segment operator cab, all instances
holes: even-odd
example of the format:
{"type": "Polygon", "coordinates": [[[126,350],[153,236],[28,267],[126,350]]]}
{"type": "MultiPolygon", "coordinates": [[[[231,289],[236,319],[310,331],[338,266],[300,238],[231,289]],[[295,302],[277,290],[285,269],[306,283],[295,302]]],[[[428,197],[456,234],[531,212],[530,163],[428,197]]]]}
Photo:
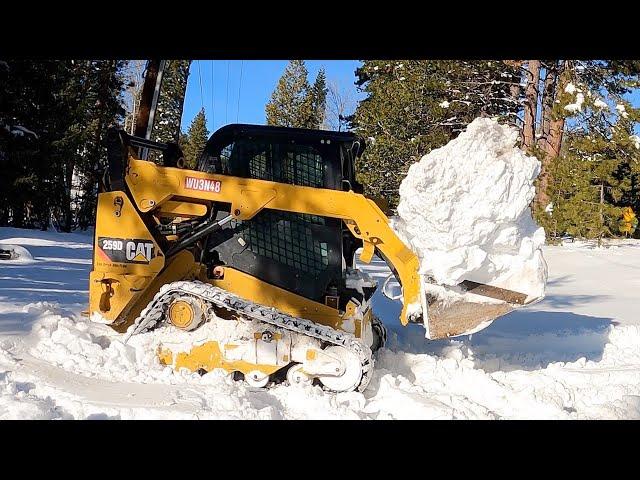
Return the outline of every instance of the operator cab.
{"type": "MultiPolygon", "coordinates": [[[[355,250],[361,246],[361,241],[353,237],[341,219],[265,209],[248,221],[232,221],[219,231],[210,235],[202,261],[210,265],[227,265],[297,294],[321,302],[327,295],[340,296],[340,307],[343,308],[354,292],[347,292],[344,280],[346,267],[353,267],[355,250]]],[[[355,178],[355,160],[361,156],[366,142],[352,133],[241,124],[233,124],[222,127],[211,135],[197,163],[196,170],[215,174],[272,181],[308,187],[341,190],[362,193],[362,186],[355,178]]],[[[213,214],[218,220],[230,214],[223,207],[213,214]]]]}
{"type": "Polygon", "coordinates": [[[223,127],[212,134],[198,160],[196,169],[210,173],[223,174],[246,178],[253,178],[297,185],[340,190],[352,190],[357,193],[362,193],[362,186],[356,181],[354,164],[356,158],[360,157],[365,148],[365,141],[352,133],[282,127],[240,124],[231,124],[223,127]]]}

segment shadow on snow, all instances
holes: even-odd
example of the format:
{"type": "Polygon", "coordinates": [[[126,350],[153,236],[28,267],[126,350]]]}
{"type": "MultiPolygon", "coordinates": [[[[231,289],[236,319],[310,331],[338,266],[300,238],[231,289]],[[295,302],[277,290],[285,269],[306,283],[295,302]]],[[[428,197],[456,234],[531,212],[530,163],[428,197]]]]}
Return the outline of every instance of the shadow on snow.
{"type": "Polygon", "coordinates": [[[424,338],[425,330],[421,324],[410,324],[404,327],[399,323],[400,303],[389,300],[378,292],[373,299],[374,312],[385,320],[388,331],[388,349],[415,354],[421,353],[445,357],[452,347],[460,348],[467,358],[472,359],[476,367],[489,372],[500,370],[506,371],[518,369],[537,370],[555,362],[573,362],[583,357],[587,360],[599,361],[608,342],[609,326],[617,324],[612,319],[551,310],[536,310],[545,307],[566,307],[580,303],[596,300],[599,296],[577,295],[557,295],[548,297],[534,307],[517,310],[495,320],[490,326],[475,334],[434,341],[424,338]]]}
{"type": "MultiPolygon", "coordinates": [[[[34,257],[34,263],[19,265],[21,264],[0,263],[0,300],[16,305],[16,310],[0,313],[0,334],[12,334],[30,331],[33,323],[38,319],[39,311],[21,311],[21,307],[30,303],[47,302],[59,304],[62,309],[78,310],[86,307],[88,300],[88,279],[91,266],[91,245],[61,243],[57,246],[49,245],[40,246],[32,245],[24,245],[34,257]]],[[[64,310],[55,313],[72,314],[64,310]]]]}

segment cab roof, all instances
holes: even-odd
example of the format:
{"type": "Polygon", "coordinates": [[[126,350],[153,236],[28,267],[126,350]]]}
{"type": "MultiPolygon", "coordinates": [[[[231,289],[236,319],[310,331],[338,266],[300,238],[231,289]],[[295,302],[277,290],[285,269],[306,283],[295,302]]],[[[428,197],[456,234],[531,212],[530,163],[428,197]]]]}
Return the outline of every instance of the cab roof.
{"type": "Polygon", "coordinates": [[[322,130],[276,126],[247,124],[228,124],[215,131],[210,137],[207,143],[215,143],[217,139],[225,137],[245,136],[250,135],[285,136],[294,139],[308,140],[317,139],[331,140],[337,142],[354,142],[358,141],[364,148],[365,144],[364,139],[351,132],[341,132],[326,130],[322,130]]]}

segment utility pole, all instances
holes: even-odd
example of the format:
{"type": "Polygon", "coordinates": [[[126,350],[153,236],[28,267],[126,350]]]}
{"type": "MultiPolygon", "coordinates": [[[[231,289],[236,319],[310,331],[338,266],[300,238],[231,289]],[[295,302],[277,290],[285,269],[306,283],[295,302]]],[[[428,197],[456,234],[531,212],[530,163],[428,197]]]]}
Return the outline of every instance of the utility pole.
{"type": "Polygon", "coordinates": [[[153,117],[156,115],[154,110],[157,103],[157,99],[160,92],[160,86],[162,79],[162,72],[164,65],[164,61],[160,60],[149,60],[147,63],[144,82],[141,94],[140,106],[137,115],[135,131],[135,135],[144,138],[150,138],[150,134],[153,123],[153,117]]]}
{"type": "Polygon", "coordinates": [[[134,134],[136,121],[137,109],[136,93],[137,93],[139,86],[134,79],[129,85],[129,94],[131,98],[131,111],[126,118],[129,122],[128,128],[130,136],[134,134]]]}
{"type": "MultiPolygon", "coordinates": [[[[157,104],[160,93],[165,60],[149,60],[147,63],[145,77],[141,94],[140,105],[135,122],[135,136],[151,139],[151,134],[153,127],[157,104]]],[[[147,160],[148,148],[141,148],[140,154],[140,158],[147,160]]]]}

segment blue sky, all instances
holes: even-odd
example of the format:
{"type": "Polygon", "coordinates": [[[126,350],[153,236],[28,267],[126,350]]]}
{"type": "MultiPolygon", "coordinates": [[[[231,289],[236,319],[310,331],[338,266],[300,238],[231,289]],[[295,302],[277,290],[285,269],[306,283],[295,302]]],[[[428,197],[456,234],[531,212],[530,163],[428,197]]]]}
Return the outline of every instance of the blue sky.
{"type": "MultiPolygon", "coordinates": [[[[182,128],[185,132],[194,117],[203,106],[204,108],[210,133],[228,123],[246,123],[263,124],[265,120],[265,106],[289,60],[194,60],[191,65],[182,120],[182,128]]],[[[356,99],[361,99],[363,95],[357,93],[355,82],[355,69],[362,63],[357,60],[306,60],[310,83],[314,80],[319,69],[324,66],[326,71],[328,80],[337,82],[344,89],[351,89],[356,99]]],[[[627,97],[636,108],[640,105],[640,90],[636,89],[627,97]]],[[[635,127],[636,133],[640,133],[640,124],[635,127]]]]}
{"type": "MultiPolygon", "coordinates": [[[[265,120],[265,106],[289,60],[194,60],[191,65],[182,120],[182,129],[186,130],[196,114],[204,105],[208,128],[211,132],[228,123],[246,123],[263,124],[265,120]],[[202,94],[200,87],[202,82],[202,94]],[[227,74],[229,79],[227,84],[227,74]]],[[[314,80],[319,69],[324,66],[329,80],[337,82],[344,89],[351,88],[355,95],[355,70],[361,63],[356,60],[307,60],[306,64],[309,71],[310,83],[314,80]]]]}

